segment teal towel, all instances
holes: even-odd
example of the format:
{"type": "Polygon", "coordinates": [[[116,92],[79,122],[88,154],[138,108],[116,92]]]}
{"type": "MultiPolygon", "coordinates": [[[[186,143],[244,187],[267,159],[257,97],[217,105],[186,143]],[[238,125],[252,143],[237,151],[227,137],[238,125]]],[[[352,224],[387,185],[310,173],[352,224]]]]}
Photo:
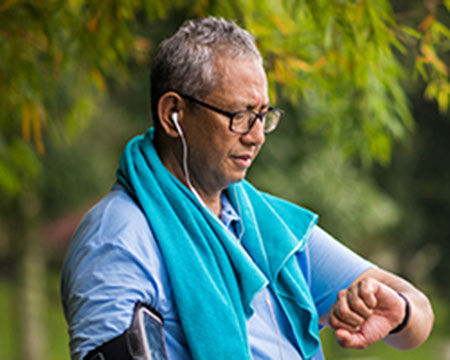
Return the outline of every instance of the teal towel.
{"type": "Polygon", "coordinates": [[[264,286],[269,285],[280,304],[293,330],[297,345],[306,360],[317,352],[319,345],[317,312],[307,284],[293,254],[302,250],[312,228],[318,219],[316,215],[295,205],[259,191],[245,181],[232,185],[225,191],[241,217],[244,230],[242,240],[247,252],[235,237],[217,218],[209,209],[203,207],[188,188],[172,175],[161,162],[153,145],[153,128],[145,134],[135,137],[127,145],[121,156],[117,178],[142,208],[155,235],[166,265],[181,323],[193,358],[202,360],[221,359],[252,359],[246,329],[246,321],[254,313],[251,304],[253,298],[264,286]]]}

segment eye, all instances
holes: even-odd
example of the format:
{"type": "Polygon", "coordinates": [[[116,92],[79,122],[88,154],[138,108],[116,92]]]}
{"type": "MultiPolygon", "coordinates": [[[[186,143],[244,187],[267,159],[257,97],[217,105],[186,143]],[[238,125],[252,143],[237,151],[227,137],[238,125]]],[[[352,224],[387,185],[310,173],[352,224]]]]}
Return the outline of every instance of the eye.
{"type": "Polygon", "coordinates": [[[233,122],[238,123],[246,123],[255,115],[251,112],[247,111],[242,111],[237,113],[236,113],[233,118],[233,122]]]}

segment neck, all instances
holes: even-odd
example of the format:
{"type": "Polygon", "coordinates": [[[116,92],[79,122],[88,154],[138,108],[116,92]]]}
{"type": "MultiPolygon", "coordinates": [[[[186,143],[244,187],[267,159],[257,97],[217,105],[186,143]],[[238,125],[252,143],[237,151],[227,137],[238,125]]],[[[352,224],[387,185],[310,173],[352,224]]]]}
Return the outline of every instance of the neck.
{"type": "MultiPolygon", "coordinates": [[[[173,175],[187,187],[190,188],[183,169],[182,150],[180,139],[169,137],[162,131],[157,134],[155,132],[154,145],[160,159],[163,164],[173,175]]],[[[207,187],[203,186],[196,180],[195,176],[190,175],[190,180],[191,184],[197,192],[205,205],[218,216],[220,216],[221,208],[221,203],[220,196],[223,189],[207,189],[207,187]]]]}

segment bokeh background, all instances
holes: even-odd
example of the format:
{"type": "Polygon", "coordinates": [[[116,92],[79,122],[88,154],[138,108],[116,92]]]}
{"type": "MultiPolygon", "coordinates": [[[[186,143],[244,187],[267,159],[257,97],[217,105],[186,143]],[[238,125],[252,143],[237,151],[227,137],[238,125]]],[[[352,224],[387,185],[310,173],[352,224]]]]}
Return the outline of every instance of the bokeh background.
{"type": "Polygon", "coordinates": [[[345,244],[376,263],[407,278],[430,296],[436,315],[434,331],[425,345],[407,352],[396,351],[381,343],[363,351],[340,349],[331,330],[322,332],[327,359],[450,359],[450,267],[447,258],[450,248],[450,129],[449,100],[450,0],[172,0],[101,0],[0,0],[0,360],[69,359],[68,336],[59,296],[59,271],[70,237],[85,211],[111,188],[114,183],[118,157],[127,140],[151,125],[149,98],[149,67],[158,42],[173,33],[186,18],[215,15],[233,19],[256,36],[269,78],[271,102],[286,110],[286,115],[276,132],[270,135],[248,178],[258,187],[296,202],[321,214],[320,224],[345,244]]]}

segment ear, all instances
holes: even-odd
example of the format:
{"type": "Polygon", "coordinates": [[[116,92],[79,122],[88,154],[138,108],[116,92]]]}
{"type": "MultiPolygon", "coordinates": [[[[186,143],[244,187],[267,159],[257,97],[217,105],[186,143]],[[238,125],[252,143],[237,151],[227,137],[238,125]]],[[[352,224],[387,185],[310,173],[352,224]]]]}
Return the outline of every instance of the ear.
{"type": "Polygon", "coordinates": [[[181,96],[175,92],[170,91],[163,94],[159,99],[157,108],[159,121],[166,134],[171,137],[174,138],[178,137],[179,135],[173,122],[172,117],[175,112],[177,113],[178,117],[178,122],[182,122],[181,121],[184,115],[185,103],[181,96]]]}

